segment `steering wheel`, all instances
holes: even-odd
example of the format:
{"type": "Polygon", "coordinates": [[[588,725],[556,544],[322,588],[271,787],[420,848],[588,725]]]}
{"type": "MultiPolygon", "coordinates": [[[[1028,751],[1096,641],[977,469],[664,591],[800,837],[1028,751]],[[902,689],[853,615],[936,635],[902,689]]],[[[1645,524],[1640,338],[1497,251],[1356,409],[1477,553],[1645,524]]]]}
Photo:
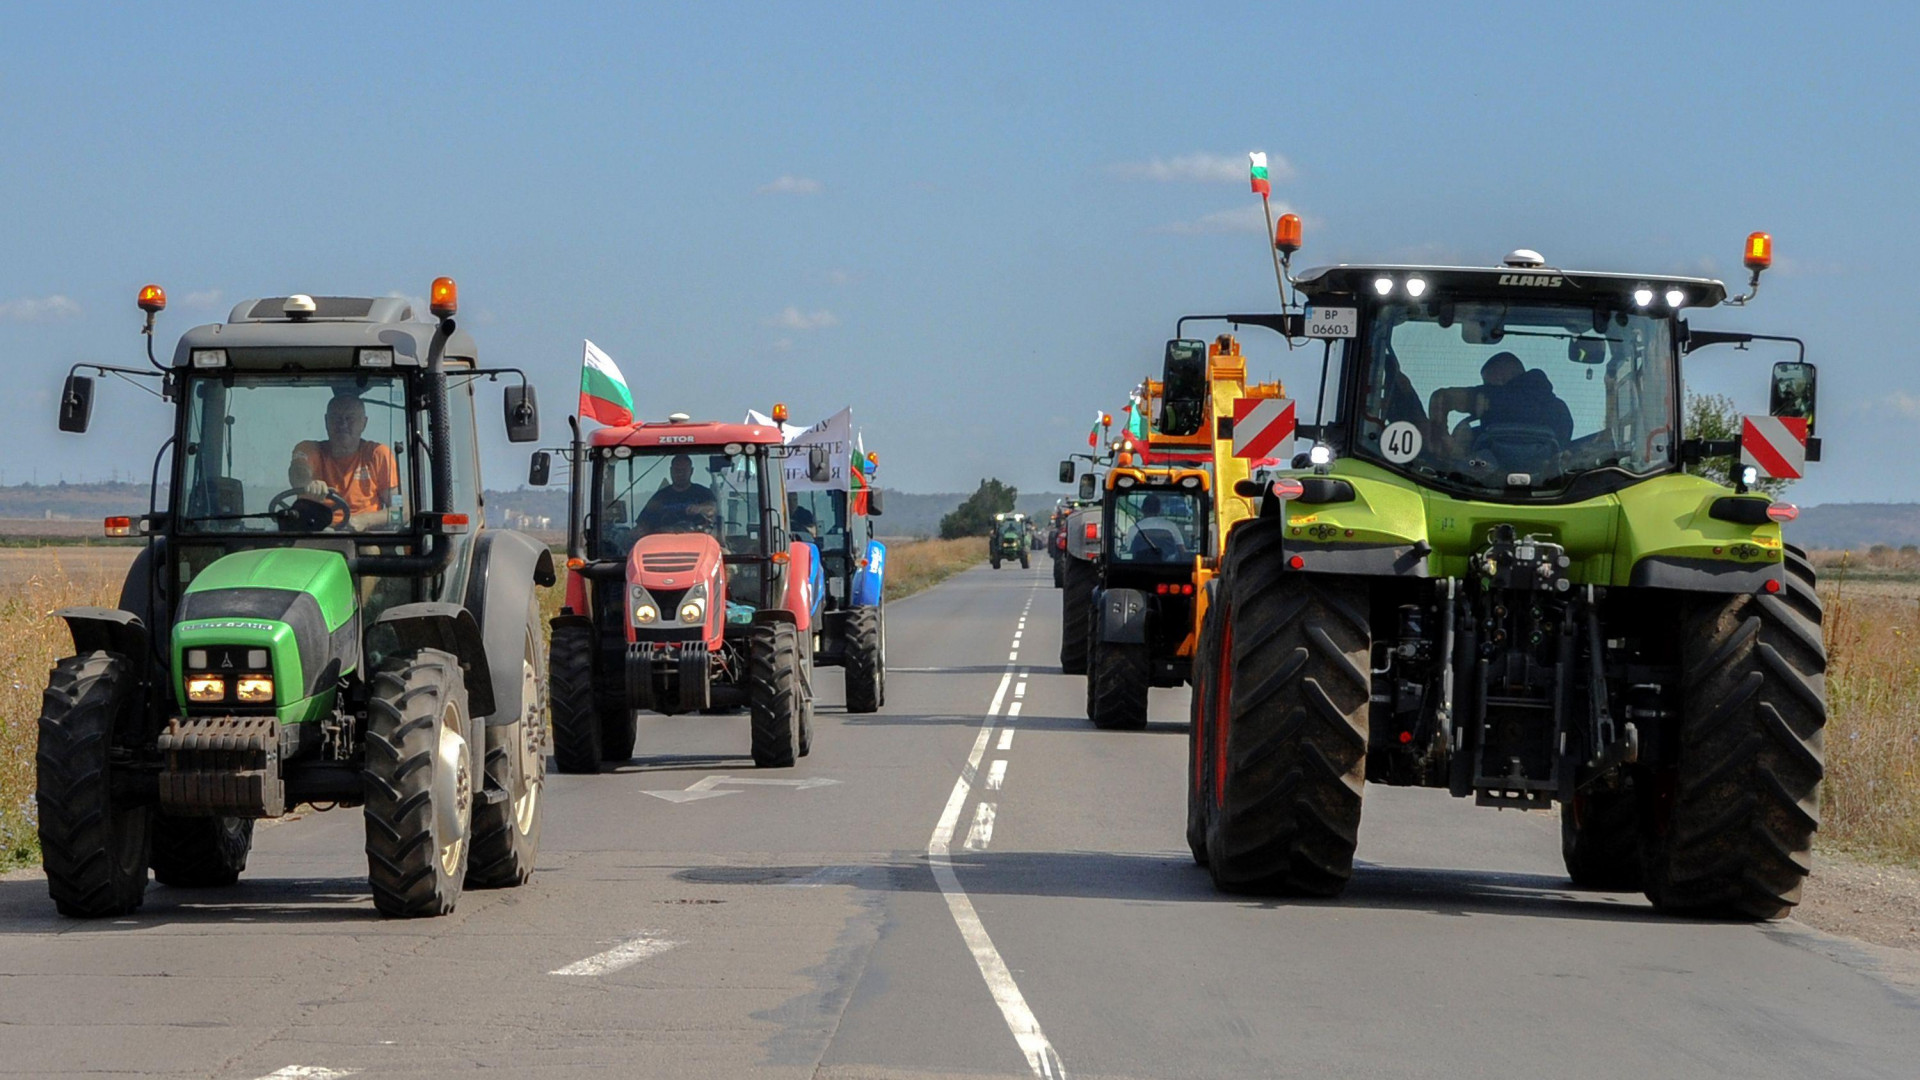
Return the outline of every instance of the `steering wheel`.
{"type": "Polygon", "coordinates": [[[309,531],[319,531],[333,526],[336,515],[341,519],[341,528],[346,528],[351,520],[351,509],[342,495],[330,489],[324,498],[317,498],[308,494],[304,487],[293,487],[278,493],[269,500],[267,512],[281,522],[284,530],[287,522],[309,531]]]}
{"type": "Polygon", "coordinates": [[[1474,452],[1488,454],[1509,471],[1535,473],[1544,472],[1563,450],[1559,437],[1549,428],[1529,425],[1501,425],[1482,427],[1474,435],[1473,446],[1474,452]]]}

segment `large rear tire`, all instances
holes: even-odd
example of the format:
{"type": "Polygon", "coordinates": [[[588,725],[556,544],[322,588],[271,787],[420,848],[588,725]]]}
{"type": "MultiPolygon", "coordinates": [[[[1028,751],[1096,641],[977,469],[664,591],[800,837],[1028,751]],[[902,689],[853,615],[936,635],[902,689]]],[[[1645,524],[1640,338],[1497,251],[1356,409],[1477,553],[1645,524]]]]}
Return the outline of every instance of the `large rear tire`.
{"type": "Polygon", "coordinates": [[[1818,826],[1824,746],[1826,660],[1814,571],[1801,551],[1788,549],[1782,593],[1691,598],[1682,619],[1682,705],[1674,771],[1655,812],[1656,836],[1646,874],[1646,895],[1660,908],[1706,915],[1766,920],[1785,916],[1799,900],[1804,879],[1810,871],[1812,838],[1818,826]]]}
{"type": "Polygon", "coordinates": [[[113,796],[109,761],[115,738],[133,702],[136,686],[123,658],[101,651],[57,661],[44,692],[36,756],[38,830],[49,893],[62,916],[96,918],[128,914],[141,906],[148,882],[151,806],[127,804],[113,796]]]}
{"type": "Polygon", "coordinates": [[[1224,770],[1217,772],[1206,837],[1209,871],[1222,889],[1337,896],[1351,877],[1362,807],[1370,693],[1370,632],[1365,584],[1353,580],[1287,570],[1279,522],[1255,521],[1240,526],[1231,537],[1225,588],[1229,594],[1226,632],[1230,641],[1224,770]]]}
{"type": "Polygon", "coordinates": [[[1147,724],[1148,696],[1151,673],[1151,660],[1145,643],[1123,643],[1103,642],[1097,651],[1088,676],[1090,690],[1089,718],[1097,728],[1104,730],[1143,730],[1147,724]]]}
{"type": "Polygon", "coordinates": [[[247,862],[255,825],[254,819],[235,817],[175,817],[156,813],[151,823],[152,837],[151,862],[154,879],[164,885],[177,888],[205,888],[230,886],[236,883],[247,862]]]}
{"type": "Polygon", "coordinates": [[[440,916],[452,912],[461,892],[471,852],[471,826],[475,773],[465,686],[457,657],[439,650],[422,648],[415,655],[391,657],[375,675],[369,711],[364,773],[366,849],[375,908],[388,917],[440,916]]]}
{"type": "Polygon", "coordinates": [[[1057,554],[1052,557],[1052,584],[1055,589],[1064,588],[1064,559],[1057,554]]]}
{"type": "Polygon", "coordinates": [[[570,774],[597,774],[602,768],[602,731],[594,700],[592,672],[593,629],[587,626],[559,625],[552,628],[548,664],[548,701],[553,739],[552,751],[555,765],[560,772],[570,774]]]}
{"type": "Polygon", "coordinates": [[[1020,564],[1022,569],[1030,569],[1030,555],[1027,549],[1023,547],[1020,556],[1020,564]]]}
{"type": "Polygon", "coordinates": [[[603,765],[624,765],[633,758],[637,739],[637,714],[623,701],[611,701],[602,693],[597,705],[601,735],[601,754],[603,765]]]}
{"type": "Polygon", "coordinates": [[[883,661],[881,655],[880,613],[878,608],[863,606],[852,609],[846,621],[845,672],[845,701],[847,711],[852,714],[876,713],[881,703],[883,661]]]}
{"type": "Polygon", "coordinates": [[[756,625],[751,632],[749,651],[749,708],[751,723],[751,753],[756,766],[762,768],[786,768],[794,766],[799,755],[798,736],[799,704],[798,652],[793,627],[783,622],[756,625]]]}
{"type": "Polygon", "coordinates": [[[1638,891],[1642,884],[1642,827],[1636,790],[1628,784],[1613,788],[1597,788],[1577,793],[1572,801],[1561,804],[1560,813],[1564,864],[1573,883],[1580,888],[1608,891],[1638,891]]]}
{"type": "Polygon", "coordinates": [[[526,883],[534,872],[542,826],[547,723],[545,658],[539,648],[537,606],[529,611],[522,665],[521,716],[512,724],[485,727],[485,777],[489,787],[507,796],[497,802],[477,801],[474,812],[472,849],[465,884],[470,888],[514,887],[526,883]]]}
{"type": "Polygon", "coordinates": [[[1097,571],[1091,562],[1070,558],[1065,560],[1062,608],[1060,662],[1064,674],[1085,674],[1088,670],[1090,631],[1089,616],[1093,593],[1098,581],[1097,571]]]}

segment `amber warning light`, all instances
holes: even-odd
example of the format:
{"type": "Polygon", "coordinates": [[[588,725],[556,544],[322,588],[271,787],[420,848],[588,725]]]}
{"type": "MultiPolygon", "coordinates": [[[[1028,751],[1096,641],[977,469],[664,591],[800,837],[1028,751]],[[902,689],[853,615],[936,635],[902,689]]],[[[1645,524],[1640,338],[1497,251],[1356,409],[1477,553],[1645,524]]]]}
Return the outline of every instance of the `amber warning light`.
{"type": "Polygon", "coordinates": [[[432,282],[429,300],[430,311],[437,318],[449,318],[456,314],[458,306],[458,294],[456,282],[451,277],[438,277],[432,282]]]}
{"type": "Polygon", "coordinates": [[[1744,259],[1744,265],[1750,270],[1757,272],[1770,268],[1772,260],[1772,240],[1770,234],[1763,232],[1754,232],[1747,238],[1744,259]]]}
{"type": "Polygon", "coordinates": [[[140,309],[149,313],[156,313],[165,309],[167,301],[164,289],[156,284],[146,284],[138,293],[137,303],[140,309]]]}
{"type": "Polygon", "coordinates": [[[1274,247],[1285,254],[1290,255],[1298,251],[1302,245],[1302,223],[1298,215],[1288,213],[1280,216],[1275,228],[1274,247]]]}

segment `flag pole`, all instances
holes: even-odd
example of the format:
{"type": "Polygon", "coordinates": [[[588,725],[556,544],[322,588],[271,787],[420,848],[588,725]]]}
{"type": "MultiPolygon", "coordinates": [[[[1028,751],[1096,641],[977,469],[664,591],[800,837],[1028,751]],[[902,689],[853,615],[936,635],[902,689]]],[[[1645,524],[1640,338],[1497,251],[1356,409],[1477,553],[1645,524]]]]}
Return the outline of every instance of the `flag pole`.
{"type": "Polygon", "coordinates": [[[1278,250],[1274,244],[1275,224],[1271,211],[1269,195],[1263,192],[1261,196],[1266,222],[1266,243],[1273,260],[1277,286],[1279,290],[1283,312],[1290,312],[1290,303],[1286,288],[1285,277],[1278,250]]]}

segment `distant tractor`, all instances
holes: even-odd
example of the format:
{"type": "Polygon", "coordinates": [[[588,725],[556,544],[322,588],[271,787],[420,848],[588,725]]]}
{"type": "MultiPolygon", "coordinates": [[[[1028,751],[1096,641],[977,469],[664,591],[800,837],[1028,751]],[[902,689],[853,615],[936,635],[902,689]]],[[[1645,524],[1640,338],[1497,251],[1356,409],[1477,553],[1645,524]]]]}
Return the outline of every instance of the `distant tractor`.
{"type": "Polygon", "coordinates": [[[141,291],[152,370],[79,364],[65,381],[59,427],[81,433],[89,427],[94,385],[80,370],[156,379],[175,412],[174,434],[156,466],[156,498],[165,492],[165,510],[107,520],[108,534],[145,536],[115,608],[64,608],[76,653],[55,663],[44,699],[36,761],[40,838],[50,894],[63,915],[92,918],[125,914],[141,905],[149,877],[180,888],[233,885],[246,865],[255,819],[278,817],[300,804],[362,807],[373,904],[386,916],[448,914],[463,889],[522,885],[534,871],[544,806],[545,668],[535,587],[554,584],[552,556],[523,533],[482,528],[474,382],[507,374],[521,379],[506,391],[506,433],[515,443],[539,437],[534,395],[515,368],[480,368],[473,338],[455,326],[455,284],[442,277],[431,286],[432,322],[416,321],[407,300],[296,295],[240,302],[225,322],[187,330],[167,366],[152,360],[152,325],[166,298],[155,285],[141,291]]]}
{"type": "Polygon", "coordinates": [[[887,547],[874,536],[873,518],[883,514],[883,493],[861,477],[844,488],[794,493],[796,528],[805,525],[819,550],[825,585],[822,610],[816,628],[816,665],[842,667],[845,672],[845,702],[848,713],[873,713],[885,704],[886,664],[884,599],[887,547]]]}
{"type": "MultiPolygon", "coordinates": [[[[555,763],[565,773],[594,773],[633,757],[637,709],[665,714],[750,712],[750,755],[758,767],[791,767],[812,749],[813,624],[821,589],[815,547],[791,531],[782,462],[789,452],[777,426],[692,421],[677,413],[669,421],[599,428],[572,444],[568,578],[564,607],[552,623],[550,671],[555,763]]],[[[824,480],[825,459],[813,450],[809,469],[824,480]]]]}
{"type": "Polygon", "coordinates": [[[1003,562],[1018,561],[1022,568],[1030,568],[1030,550],[1027,534],[1027,518],[1024,513],[1012,512],[996,514],[988,538],[988,552],[992,569],[999,570],[1003,562]]]}
{"type": "Polygon", "coordinates": [[[1437,787],[1493,807],[1560,807],[1564,863],[1578,887],[1643,891],[1662,910],[1769,919],[1798,902],[1818,819],[1826,711],[1821,606],[1808,558],[1780,536],[1796,509],[1753,489],[1758,475],[1792,476],[1820,455],[1813,433],[1814,369],[1801,358],[1775,364],[1770,415],[1746,417],[1739,441],[1707,442],[1684,430],[1682,366],[1707,363],[1707,346],[1797,339],[1692,328],[1690,311],[1749,301],[1772,255],[1770,238],[1748,240],[1749,292],[1732,300],[1719,280],[1560,270],[1525,250],[1490,268],[1342,265],[1291,278],[1309,314],[1236,318],[1322,344],[1328,382],[1309,451],[1261,486],[1260,515],[1229,534],[1196,660],[1189,830],[1195,854],[1221,887],[1336,895],[1351,877],[1365,783],[1437,787]],[[1685,472],[1685,465],[1744,455],[1723,483],[1685,472]]]}

